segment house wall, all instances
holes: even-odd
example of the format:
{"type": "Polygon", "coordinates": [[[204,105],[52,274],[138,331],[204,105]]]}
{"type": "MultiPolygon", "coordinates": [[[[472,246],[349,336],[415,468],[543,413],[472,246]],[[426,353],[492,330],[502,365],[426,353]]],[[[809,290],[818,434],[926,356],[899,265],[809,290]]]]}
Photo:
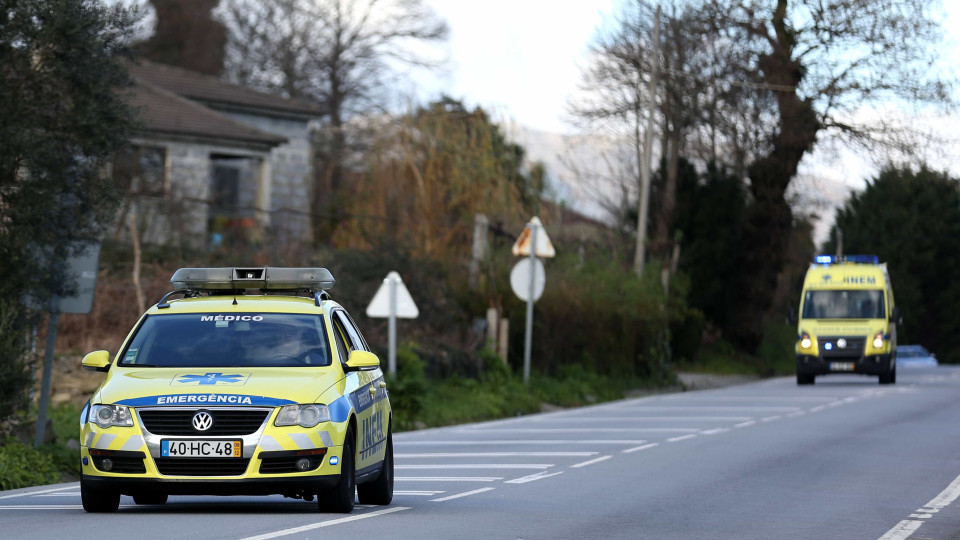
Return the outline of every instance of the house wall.
{"type": "Polygon", "coordinates": [[[274,148],[270,154],[272,174],[271,207],[271,229],[280,241],[308,242],[312,239],[310,222],[311,198],[311,185],[313,165],[310,143],[310,132],[308,122],[224,111],[219,111],[238,121],[262,131],[288,138],[289,142],[274,148]]]}

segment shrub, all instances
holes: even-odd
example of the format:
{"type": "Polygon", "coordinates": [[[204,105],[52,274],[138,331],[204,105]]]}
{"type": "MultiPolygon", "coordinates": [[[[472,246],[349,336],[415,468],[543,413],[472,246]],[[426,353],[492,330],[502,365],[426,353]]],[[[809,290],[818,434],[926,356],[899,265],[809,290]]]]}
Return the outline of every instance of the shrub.
{"type": "Polygon", "coordinates": [[[60,481],[60,474],[49,455],[40,450],[27,445],[15,438],[9,436],[0,446],[0,491],[53,483],[60,481]]]}

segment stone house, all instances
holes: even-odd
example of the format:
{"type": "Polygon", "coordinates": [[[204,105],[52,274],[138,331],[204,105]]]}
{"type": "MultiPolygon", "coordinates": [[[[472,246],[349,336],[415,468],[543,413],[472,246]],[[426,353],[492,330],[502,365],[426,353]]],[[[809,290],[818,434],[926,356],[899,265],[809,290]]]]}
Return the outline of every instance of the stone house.
{"type": "Polygon", "coordinates": [[[323,114],[319,106],[252,90],[199,73],[142,60],[129,68],[135,83],[129,103],[139,110],[140,127],[131,141],[131,148],[115,161],[115,177],[126,183],[129,195],[117,227],[123,229],[132,210],[136,211],[140,239],[146,243],[186,245],[205,249],[233,241],[310,242],[310,207],[313,166],[309,125],[323,114]]]}

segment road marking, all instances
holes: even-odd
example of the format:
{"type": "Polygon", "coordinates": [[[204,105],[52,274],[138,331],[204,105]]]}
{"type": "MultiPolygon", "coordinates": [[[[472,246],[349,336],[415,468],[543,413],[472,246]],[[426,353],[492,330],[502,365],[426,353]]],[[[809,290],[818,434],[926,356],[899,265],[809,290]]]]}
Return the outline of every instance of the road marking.
{"type": "Polygon", "coordinates": [[[588,457],[600,453],[595,451],[587,451],[585,452],[481,452],[449,453],[406,453],[394,454],[398,458],[421,458],[476,457],[588,457]]]}
{"type": "Polygon", "coordinates": [[[728,421],[732,422],[748,420],[752,418],[748,416],[619,416],[617,417],[582,417],[560,418],[545,418],[537,421],[545,422],[549,421],[554,422],[568,422],[572,421],[597,422],[649,421],[728,421]]]}
{"type": "Polygon", "coordinates": [[[64,491],[68,490],[77,489],[77,485],[72,485],[72,486],[56,488],[51,489],[27,492],[20,493],[1,496],[0,495],[0,499],[7,499],[11,498],[24,497],[37,496],[43,494],[64,491]]]}
{"type": "Polygon", "coordinates": [[[827,408],[825,405],[821,405],[821,406],[814,407],[810,409],[810,412],[813,413],[822,411],[826,409],[827,408]]]}
{"type": "Polygon", "coordinates": [[[0,510],[54,510],[77,509],[82,509],[82,505],[6,505],[4,506],[0,506],[0,510]]]}
{"type": "Polygon", "coordinates": [[[735,428],[742,428],[754,425],[758,422],[750,420],[752,421],[743,422],[732,426],[735,428]]]}
{"type": "Polygon", "coordinates": [[[657,410],[670,411],[700,411],[715,412],[719,410],[744,411],[777,411],[788,412],[800,409],[802,407],[776,406],[753,406],[746,405],[742,406],[650,406],[646,406],[633,408],[633,411],[640,410],[648,410],[653,411],[657,410]]]}
{"type": "Polygon", "coordinates": [[[706,430],[699,432],[702,434],[708,435],[712,435],[722,433],[730,430],[728,429],[730,428],[715,428],[707,430],[706,430]]]}
{"type": "Polygon", "coordinates": [[[696,437],[696,434],[691,434],[687,435],[681,436],[667,439],[667,442],[677,442],[690,439],[696,437]]]}
{"type": "Polygon", "coordinates": [[[804,411],[795,411],[797,412],[790,413],[786,415],[789,418],[794,418],[802,416],[806,414],[806,412],[804,411]]]}
{"type": "Polygon", "coordinates": [[[534,433],[585,433],[608,432],[671,432],[678,433],[695,432],[699,429],[685,428],[492,428],[490,429],[480,429],[470,430],[473,432],[511,432],[534,433]]]}
{"type": "Polygon", "coordinates": [[[623,453],[631,453],[655,447],[659,445],[659,443],[651,443],[623,450],[623,453]]]}
{"type": "Polygon", "coordinates": [[[416,464],[414,465],[395,465],[395,469],[417,469],[421,470],[426,469],[545,469],[555,466],[552,464],[416,464]]]}
{"type": "Polygon", "coordinates": [[[766,417],[761,419],[760,422],[764,423],[778,420],[782,418],[782,415],[774,415],[776,416],[772,416],[766,417]]]}
{"type": "Polygon", "coordinates": [[[514,484],[521,484],[530,482],[562,474],[563,471],[553,473],[549,473],[543,472],[515,479],[506,481],[503,483],[514,484]]]}
{"type": "Polygon", "coordinates": [[[599,444],[632,445],[641,444],[645,442],[644,440],[626,440],[618,439],[614,440],[594,439],[560,440],[550,440],[543,439],[539,440],[479,440],[475,441],[453,440],[441,440],[411,441],[401,440],[395,441],[395,447],[406,446],[404,445],[456,446],[503,445],[560,445],[583,444],[599,444]]]}
{"type": "Polygon", "coordinates": [[[829,401],[839,399],[839,397],[821,396],[718,396],[714,395],[698,396],[693,396],[689,394],[676,394],[676,396],[668,399],[681,399],[695,401],[829,401]]]}
{"type": "Polygon", "coordinates": [[[606,455],[590,460],[578,463],[571,466],[573,468],[579,468],[583,467],[604,461],[611,458],[611,455],[606,455]]]}
{"type": "Polygon", "coordinates": [[[503,477],[395,477],[395,481],[418,481],[441,482],[455,482],[459,481],[464,482],[492,482],[503,479],[503,477]]]}
{"type": "Polygon", "coordinates": [[[350,522],[410,509],[409,507],[394,507],[362,514],[324,521],[297,527],[285,529],[269,533],[244,538],[240,540],[265,540],[304,532],[316,529],[350,522]]]}
{"type": "Polygon", "coordinates": [[[434,499],[431,500],[431,502],[442,502],[455,499],[469,496],[490,491],[496,489],[491,487],[486,487],[466,492],[448,496],[434,499]]]}
{"type": "Polygon", "coordinates": [[[47,493],[35,495],[33,497],[77,497],[82,495],[78,490],[74,492],[70,492],[64,493],[65,492],[47,493]]]}
{"type": "Polygon", "coordinates": [[[395,490],[393,495],[414,496],[434,496],[440,494],[445,493],[445,491],[423,490],[417,491],[418,490],[407,491],[403,491],[395,490]]]}
{"type": "MultiPolygon", "coordinates": [[[[922,517],[916,513],[908,517],[925,519],[932,516],[931,514],[936,513],[953,503],[960,495],[960,476],[958,476],[940,493],[916,512],[924,513],[922,517]]],[[[913,534],[924,522],[917,520],[903,520],[896,525],[881,537],[879,540],[904,540],[913,534]]]]}

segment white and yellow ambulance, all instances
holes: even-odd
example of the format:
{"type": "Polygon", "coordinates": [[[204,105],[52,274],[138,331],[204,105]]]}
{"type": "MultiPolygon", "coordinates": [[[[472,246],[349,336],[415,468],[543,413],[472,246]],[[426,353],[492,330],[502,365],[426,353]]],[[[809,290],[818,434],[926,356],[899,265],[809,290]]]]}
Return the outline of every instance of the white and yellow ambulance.
{"type": "Polygon", "coordinates": [[[187,268],[178,270],[170,280],[175,289],[143,314],[112,361],[107,351],[90,352],[82,361],[84,368],[107,374],[83,411],[81,421],[82,505],[89,512],[116,512],[121,494],[132,496],[136,504],[164,504],[170,495],[192,494],[243,495],[277,494],[308,501],[317,497],[320,511],[351,512],[357,496],[363,504],[390,504],[393,492],[392,412],[381,367],[348,313],[325,292],[335,281],[325,268],[187,268]]]}
{"type": "Polygon", "coordinates": [[[816,376],[837,373],[853,373],[878,376],[880,384],[893,384],[896,379],[896,326],[900,318],[900,311],[895,305],[892,287],[885,263],[881,264],[876,255],[852,255],[844,257],[822,255],[817,257],[806,273],[798,312],[796,353],[798,385],[813,384],[816,376]]]}

